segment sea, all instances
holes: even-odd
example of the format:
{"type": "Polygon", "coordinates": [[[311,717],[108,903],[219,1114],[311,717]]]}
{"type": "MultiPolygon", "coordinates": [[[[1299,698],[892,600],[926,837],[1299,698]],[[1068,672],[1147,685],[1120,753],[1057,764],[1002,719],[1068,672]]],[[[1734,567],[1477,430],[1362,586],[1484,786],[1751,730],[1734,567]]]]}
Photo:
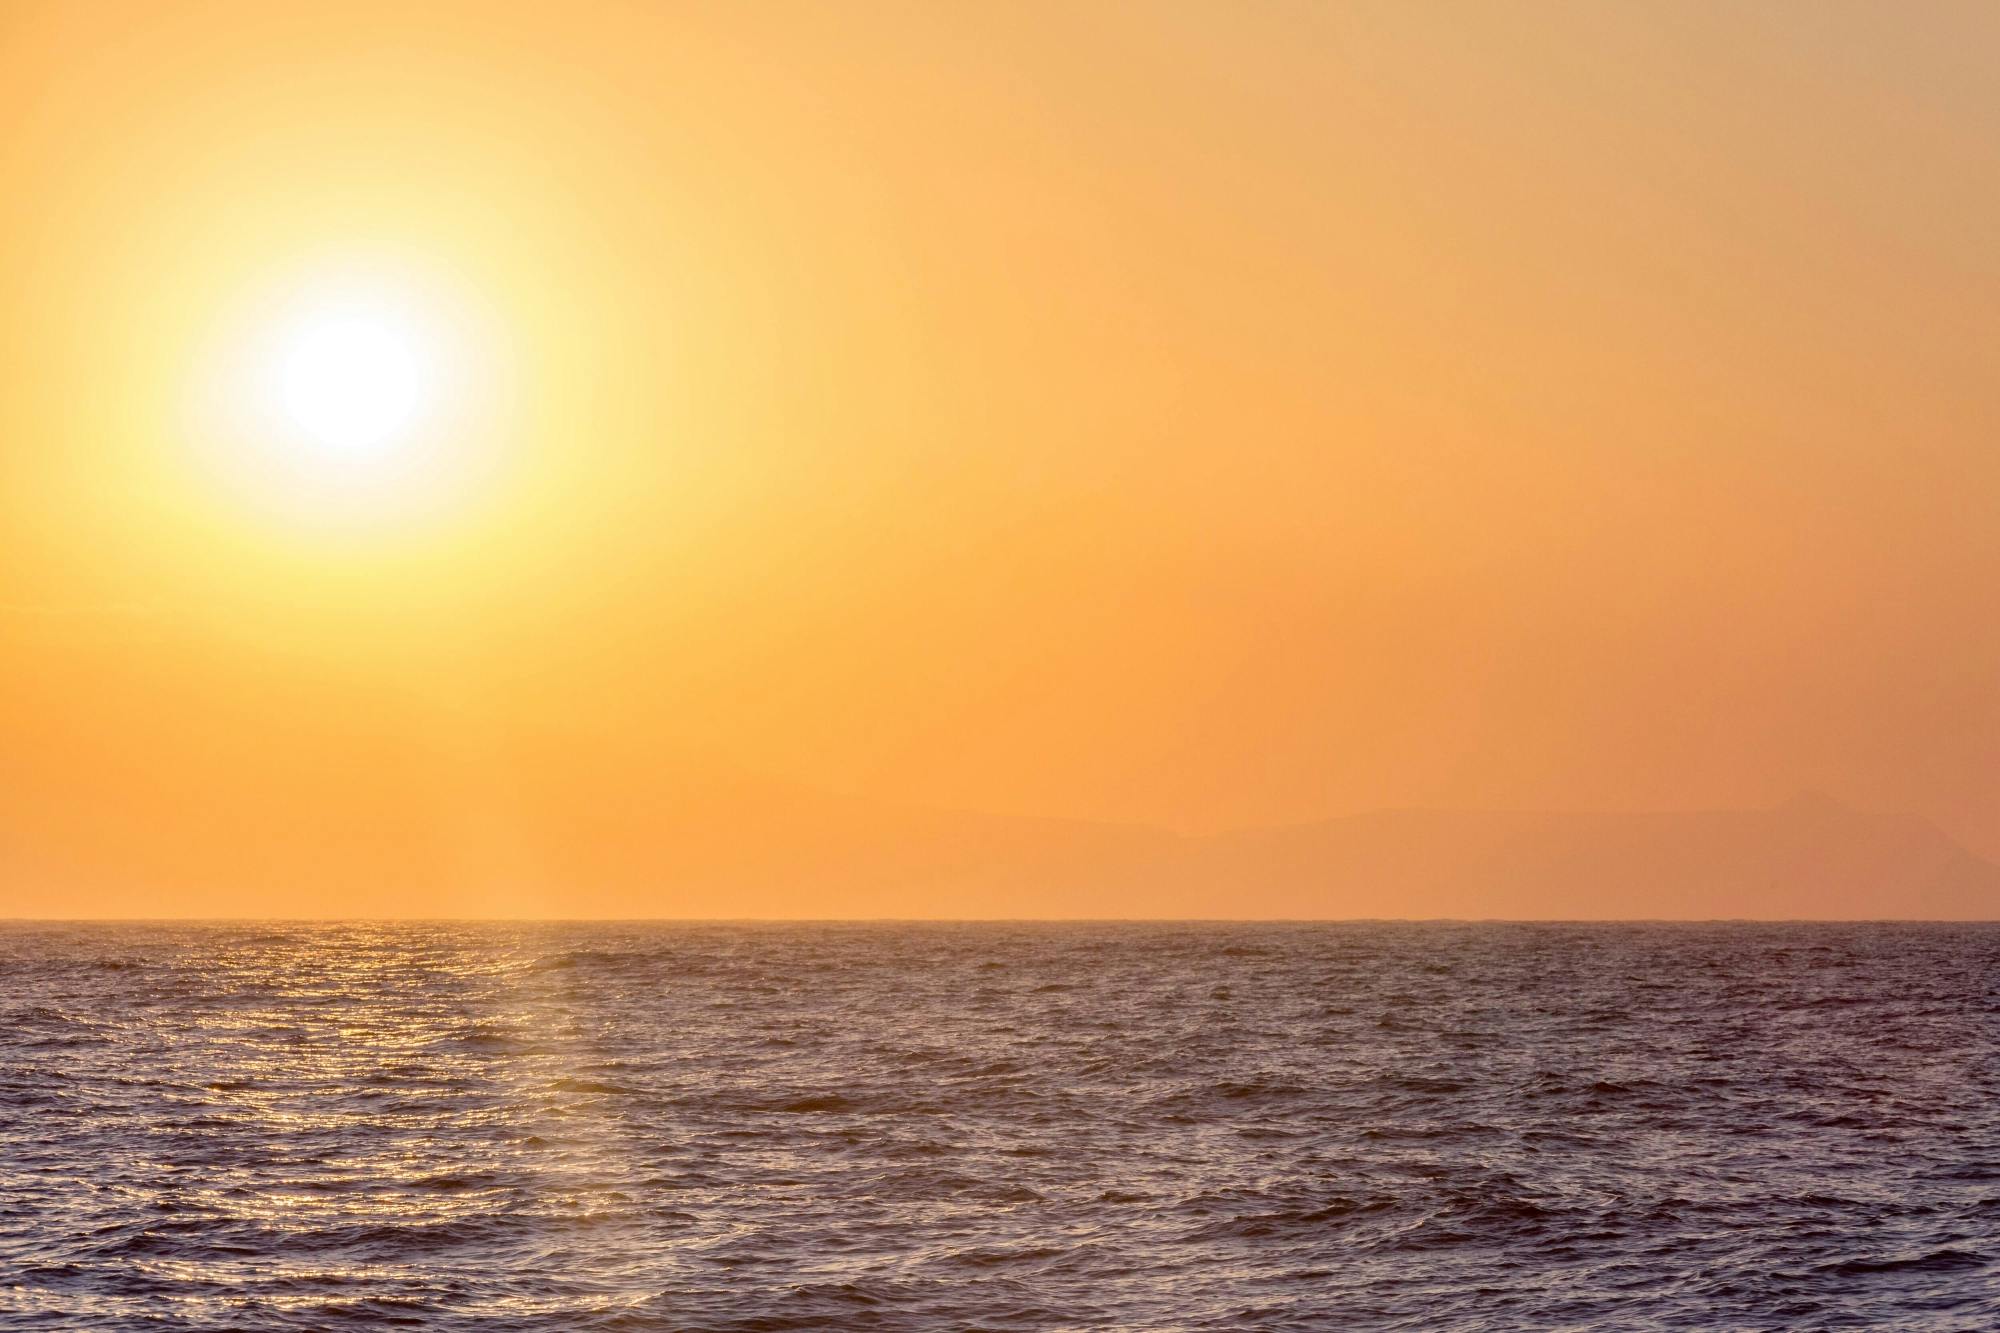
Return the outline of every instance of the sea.
{"type": "Polygon", "coordinates": [[[2000,1329],[2000,926],[1925,924],[924,924],[15,923],[0,925],[0,1330],[93,1330],[2000,1329]]]}

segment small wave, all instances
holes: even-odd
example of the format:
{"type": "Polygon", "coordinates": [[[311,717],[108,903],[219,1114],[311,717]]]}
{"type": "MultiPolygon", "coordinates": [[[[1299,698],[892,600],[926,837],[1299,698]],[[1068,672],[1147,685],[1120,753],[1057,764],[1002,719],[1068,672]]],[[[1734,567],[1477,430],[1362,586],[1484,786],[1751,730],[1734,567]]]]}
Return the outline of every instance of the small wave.
{"type": "Polygon", "coordinates": [[[1396,1201],[1386,1197],[1343,1197],[1326,1201],[1315,1206],[1233,1216],[1206,1224],[1180,1237],[1182,1243],[1205,1244],[1220,1240],[1244,1241],[1281,1238],[1292,1232],[1318,1232],[1335,1223],[1343,1223],[1361,1215],[1388,1212],[1396,1207],[1396,1201]]]}
{"type": "Polygon", "coordinates": [[[566,1077],[555,1080],[548,1085],[549,1090],[556,1092],[628,1096],[637,1094],[637,1089],[624,1085],[596,1080],[566,1077]]]}
{"type": "Polygon", "coordinates": [[[826,1093],[797,1098],[782,1104],[777,1109],[786,1113],[802,1114],[811,1113],[843,1113],[858,1110],[858,1103],[853,1099],[839,1093],[826,1093]]]}
{"type": "Polygon", "coordinates": [[[1944,1248],[1922,1254],[1887,1258],[1855,1258],[1823,1266],[1819,1271],[1841,1276],[1852,1276],[1896,1272],[1936,1272],[1943,1273],[1967,1271],[1988,1267],[1991,1261],[1979,1253],[1955,1248],[1944,1248]]]}

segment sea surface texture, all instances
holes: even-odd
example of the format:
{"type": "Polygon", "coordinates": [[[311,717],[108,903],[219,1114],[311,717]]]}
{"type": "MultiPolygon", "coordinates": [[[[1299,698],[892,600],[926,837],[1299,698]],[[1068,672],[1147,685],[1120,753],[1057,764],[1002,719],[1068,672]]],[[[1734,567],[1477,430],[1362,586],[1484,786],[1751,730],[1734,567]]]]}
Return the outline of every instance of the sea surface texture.
{"type": "Polygon", "coordinates": [[[1979,926],[1154,925],[0,925],[0,1329],[415,1330],[1996,1328],[2000,1320],[2000,928],[1979,926]]]}

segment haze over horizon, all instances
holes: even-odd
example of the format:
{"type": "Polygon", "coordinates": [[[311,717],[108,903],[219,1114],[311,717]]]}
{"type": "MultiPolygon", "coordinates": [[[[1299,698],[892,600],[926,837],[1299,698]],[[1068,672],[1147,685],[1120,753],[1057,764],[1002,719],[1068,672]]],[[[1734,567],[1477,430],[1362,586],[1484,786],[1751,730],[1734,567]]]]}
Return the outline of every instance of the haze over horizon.
{"type": "MultiPolygon", "coordinates": [[[[1717,833],[1687,870],[1761,903],[1747,867],[1875,866],[1896,894],[1951,861],[1941,846],[1857,812],[1908,812],[1985,861],[2000,859],[2000,451],[2000,169],[2000,8],[1937,3],[1916,22],[1884,5],[1117,4],[752,6],[389,4],[6,5],[0,25],[0,915],[200,914],[244,900],[388,911],[385,866],[468,908],[576,892],[643,906],[653,874],[740,856],[798,879],[790,910],[867,899],[845,877],[893,843],[897,878],[973,866],[1004,821],[885,832],[886,807],[1145,826],[1195,838],[1376,811],[1768,811],[1811,789],[1853,808],[1856,831],[1717,833]]],[[[1128,865],[1129,847],[995,850],[985,878],[1128,865]]],[[[1208,862],[1118,883],[1119,902],[1172,914],[1196,885],[1240,882],[1208,862]]],[[[1255,854],[1280,884],[1368,859],[1347,845],[1255,854]]],[[[1633,866],[1632,916],[1672,914],[1678,889],[1633,866]]],[[[1589,844],[1604,854],[1663,855],[1624,831],[1589,844]]]]}

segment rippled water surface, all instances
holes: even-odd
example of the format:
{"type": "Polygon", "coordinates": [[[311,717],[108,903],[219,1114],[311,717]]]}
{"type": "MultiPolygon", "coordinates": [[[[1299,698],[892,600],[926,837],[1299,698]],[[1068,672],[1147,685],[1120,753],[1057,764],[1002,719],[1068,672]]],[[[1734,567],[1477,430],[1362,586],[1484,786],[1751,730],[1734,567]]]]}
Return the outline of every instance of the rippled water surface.
{"type": "Polygon", "coordinates": [[[1951,926],[950,925],[349,925],[0,926],[0,1329],[723,1329],[2000,1327],[2000,928],[1951,926]]]}

